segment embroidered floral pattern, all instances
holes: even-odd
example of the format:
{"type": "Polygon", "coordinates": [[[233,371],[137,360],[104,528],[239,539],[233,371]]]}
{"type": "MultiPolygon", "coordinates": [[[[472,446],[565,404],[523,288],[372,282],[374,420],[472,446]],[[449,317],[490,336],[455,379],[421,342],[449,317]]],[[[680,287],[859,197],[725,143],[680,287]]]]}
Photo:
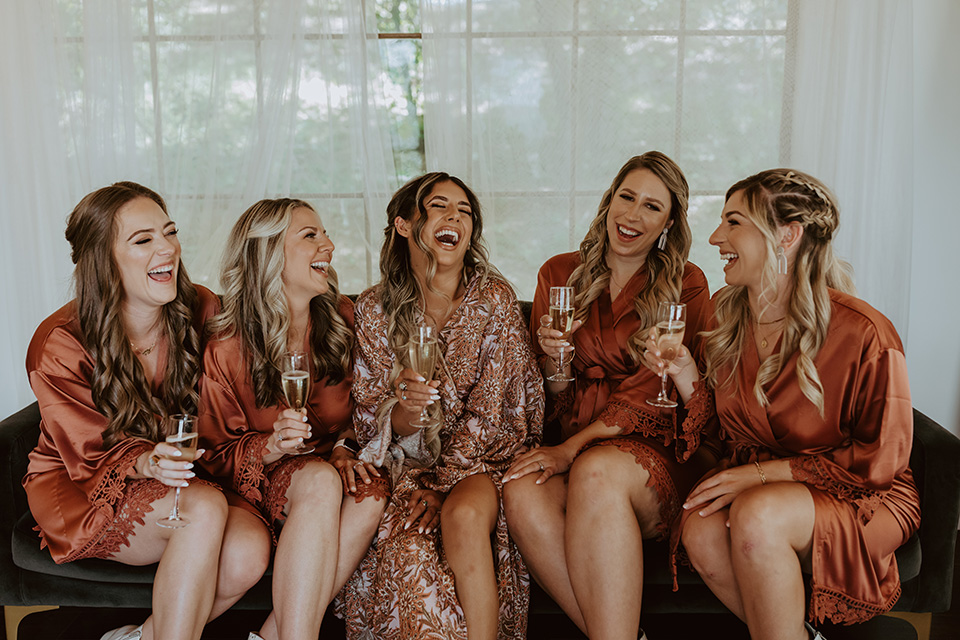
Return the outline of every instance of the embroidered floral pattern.
{"type": "Polygon", "coordinates": [[[853,624],[865,622],[876,616],[889,612],[901,595],[901,588],[899,584],[889,599],[881,605],[861,601],[853,598],[841,592],[813,585],[807,618],[821,623],[825,618],[836,624],[853,624]]]}
{"type": "Polygon", "coordinates": [[[819,457],[814,455],[796,456],[790,459],[790,464],[793,477],[800,482],[804,482],[830,493],[842,500],[854,504],[857,508],[857,515],[862,524],[867,524],[881,504],[882,496],[879,492],[874,491],[858,486],[840,482],[835,480],[828,475],[819,457]]]}

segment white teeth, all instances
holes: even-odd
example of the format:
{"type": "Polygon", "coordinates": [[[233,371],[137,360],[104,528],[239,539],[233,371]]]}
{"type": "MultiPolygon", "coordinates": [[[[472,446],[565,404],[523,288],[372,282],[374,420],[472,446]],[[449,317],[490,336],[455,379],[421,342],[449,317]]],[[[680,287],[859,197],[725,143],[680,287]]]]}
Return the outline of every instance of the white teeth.
{"type": "Polygon", "coordinates": [[[618,231],[623,235],[630,237],[635,237],[640,235],[640,232],[628,228],[621,225],[617,225],[618,231]]]}
{"type": "Polygon", "coordinates": [[[729,262],[737,258],[738,258],[738,254],[732,253],[721,253],[720,256],[721,259],[726,261],[729,262]]]}
{"type": "Polygon", "coordinates": [[[438,231],[435,235],[435,238],[440,242],[452,244],[454,245],[458,243],[460,236],[458,232],[448,229],[438,231]]]}
{"type": "Polygon", "coordinates": [[[156,274],[172,272],[173,268],[173,265],[165,265],[167,266],[162,266],[152,270],[148,271],[148,274],[156,274]]]}
{"type": "Polygon", "coordinates": [[[319,261],[311,263],[311,267],[317,269],[326,269],[329,267],[330,263],[326,261],[319,261]]]}

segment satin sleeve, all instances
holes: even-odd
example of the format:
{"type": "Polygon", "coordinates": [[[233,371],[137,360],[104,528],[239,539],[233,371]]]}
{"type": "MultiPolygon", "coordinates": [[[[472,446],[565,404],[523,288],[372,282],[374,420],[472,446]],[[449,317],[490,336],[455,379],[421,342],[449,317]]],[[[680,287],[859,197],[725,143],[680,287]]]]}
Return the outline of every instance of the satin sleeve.
{"type": "Polygon", "coordinates": [[[95,507],[112,506],[122,497],[126,477],[133,473],[136,460],[141,454],[152,449],[155,444],[136,438],[126,438],[107,450],[103,450],[103,432],[107,425],[107,419],[94,406],[89,382],[76,371],[71,371],[68,361],[71,354],[77,350],[69,344],[60,344],[54,335],[45,346],[40,367],[29,373],[31,386],[37,398],[42,418],[40,444],[31,454],[28,473],[40,473],[56,466],[65,468],[69,477],[95,507]],[[56,463],[47,456],[46,451],[56,452],[60,460],[56,463]]]}
{"type": "Polygon", "coordinates": [[[852,416],[847,444],[819,453],[798,456],[791,459],[791,466],[794,478],[822,489],[856,504],[861,522],[868,522],[879,505],[882,493],[891,488],[895,477],[907,469],[912,443],[913,429],[912,408],[904,353],[898,349],[886,348],[863,363],[858,372],[852,406],[848,408],[852,416]]]}
{"type": "Polygon", "coordinates": [[[243,386],[243,360],[222,347],[222,342],[212,341],[205,350],[199,428],[201,446],[207,450],[201,461],[202,466],[210,473],[219,478],[229,480],[231,487],[244,498],[255,503],[262,499],[259,489],[264,478],[262,457],[267,453],[266,445],[273,432],[272,425],[260,425],[260,430],[251,426],[244,408],[237,395],[237,389],[243,386]]]}

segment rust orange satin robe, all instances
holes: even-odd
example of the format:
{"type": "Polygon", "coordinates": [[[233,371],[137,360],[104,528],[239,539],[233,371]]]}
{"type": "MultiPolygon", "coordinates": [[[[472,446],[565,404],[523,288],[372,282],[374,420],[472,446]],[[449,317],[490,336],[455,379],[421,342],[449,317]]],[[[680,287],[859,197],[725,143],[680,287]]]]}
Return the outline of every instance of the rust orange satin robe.
{"type": "MultiPolygon", "coordinates": [[[[257,408],[249,365],[244,357],[242,337],[236,335],[224,340],[210,338],[205,351],[200,418],[199,422],[200,446],[208,450],[201,461],[202,467],[259,510],[269,524],[280,518],[291,475],[309,459],[329,457],[338,433],[352,426],[353,402],[351,396],[352,366],[340,384],[328,385],[328,378],[312,382],[306,409],[313,436],[307,442],[316,448],[315,453],[301,456],[286,456],[264,468],[262,461],[268,440],[273,436],[273,425],[279,413],[286,406],[280,403],[257,408]]],[[[353,303],[346,296],[341,296],[339,312],[352,332],[354,327],[353,303]]],[[[305,350],[311,349],[307,340],[305,350]]]]}
{"type": "MultiPolygon", "coordinates": [[[[796,354],[786,362],[779,376],[766,387],[770,404],[763,408],[752,392],[760,363],[752,333],[746,337],[746,348],[735,376],[737,389],[721,386],[715,394],[722,435],[730,453],[726,466],[789,457],[794,478],[809,487],[816,506],[812,560],[812,594],[808,614],[811,619],[848,623],[859,622],[889,610],[900,594],[899,575],[893,551],[918,529],[920,514],[919,498],[908,464],[912,445],[913,419],[906,364],[901,342],[892,324],[879,312],[855,297],[831,290],[831,318],[827,337],[815,360],[824,392],[824,417],[801,392],[795,372],[796,354]],[[881,504],[893,514],[873,520],[881,504]]],[[[724,380],[728,372],[721,370],[719,380],[724,380]]]]}
{"type": "MultiPolygon", "coordinates": [[[[607,290],[594,300],[582,327],[573,334],[575,380],[553,401],[548,414],[561,425],[561,442],[597,420],[621,427],[624,436],[596,443],[616,446],[634,454],[651,474],[651,483],[657,490],[661,503],[661,534],[679,516],[679,500],[707,468],[703,465],[716,459],[716,424],[712,417],[712,397],[701,384],[686,408],[682,405],[675,410],[662,410],[647,404],[646,400],[658,396],[661,379],[646,367],[634,361],[627,348],[628,338],[640,328],[640,319],[635,310],[634,298],[647,283],[648,270],[644,267],[635,273],[616,300],[612,301],[607,290]],[[714,455],[687,465],[679,463],[697,450],[704,435],[714,455]]],[[[706,280],[701,270],[690,262],[684,268],[680,301],[688,305],[684,344],[699,361],[700,341],[697,334],[712,322],[712,307],[706,280]]],[[[541,267],[531,317],[531,334],[535,336],[542,316],[549,312],[549,287],[566,285],[569,277],[580,262],[579,251],[554,256],[541,267]]],[[[537,352],[542,355],[539,345],[535,343],[537,352]]]]}
{"type": "MultiPolygon", "coordinates": [[[[105,451],[102,435],[108,421],[93,404],[91,389],[94,362],[83,344],[74,300],[41,322],[28,348],[26,363],[31,385],[39,403],[42,418],[39,445],[30,453],[28,471],[23,481],[31,511],[39,525],[42,539],[56,562],[61,563],[87,557],[109,557],[124,545],[135,524],[150,508],[150,503],[166,494],[167,487],[155,480],[126,480],[138,456],[154,447],[154,443],[135,438],[126,438],[105,451]]],[[[202,337],[204,322],[217,311],[218,301],[213,293],[198,285],[198,302],[193,324],[202,337]]],[[[161,388],[170,345],[163,341],[157,345],[159,357],[155,379],[151,381],[153,396],[162,398],[161,388]]]]}

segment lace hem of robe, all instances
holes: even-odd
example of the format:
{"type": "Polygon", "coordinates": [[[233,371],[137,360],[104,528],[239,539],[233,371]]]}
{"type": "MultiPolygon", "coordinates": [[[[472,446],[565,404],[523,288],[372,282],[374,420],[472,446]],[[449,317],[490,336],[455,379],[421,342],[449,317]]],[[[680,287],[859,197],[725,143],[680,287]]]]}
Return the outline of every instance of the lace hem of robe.
{"type": "Polygon", "coordinates": [[[826,473],[820,457],[813,455],[796,456],[790,459],[790,464],[792,475],[796,480],[810,484],[856,506],[858,519],[865,525],[871,520],[874,514],[881,504],[882,496],[879,492],[848,484],[839,482],[829,477],[826,473]]]}
{"type": "Polygon", "coordinates": [[[821,622],[826,618],[835,624],[842,624],[846,625],[862,623],[890,611],[901,595],[901,587],[898,583],[896,590],[887,601],[879,605],[862,601],[841,592],[829,588],[813,586],[808,611],[808,619],[821,622]]]}
{"type": "Polygon", "coordinates": [[[248,436],[237,445],[243,449],[241,460],[235,475],[235,488],[242,497],[254,504],[258,504],[263,498],[260,488],[266,479],[263,462],[263,457],[267,452],[267,442],[273,433],[262,433],[248,436]]]}
{"type": "Polygon", "coordinates": [[[91,503],[95,509],[101,510],[106,507],[113,508],[124,496],[127,486],[127,472],[134,467],[136,459],[147,450],[148,443],[144,442],[141,446],[131,446],[106,472],[89,497],[91,503]]]}
{"type": "Polygon", "coordinates": [[[320,459],[312,455],[287,456],[270,464],[266,468],[262,468],[263,483],[265,496],[261,504],[257,503],[268,519],[271,524],[285,519],[283,508],[288,501],[286,494],[291,483],[293,474],[300,470],[309,462],[320,459]]]}
{"type": "Polygon", "coordinates": [[[662,440],[664,446],[668,446],[674,439],[674,424],[670,418],[655,415],[649,412],[640,410],[624,402],[614,401],[609,402],[597,418],[609,426],[618,426],[621,430],[619,435],[624,436],[635,434],[654,439],[662,440]]]}
{"type": "Polygon", "coordinates": [[[594,442],[587,446],[615,446],[620,450],[633,455],[636,462],[649,472],[649,479],[646,485],[654,488],[659,498],[659,506],[660,520],[656,526],[657,540],[666,540],[670,531],[671,525],[680,513],[679,497],[670,475],[658,456],[637,440],[624,438],[614,438],[594,442]]]}

